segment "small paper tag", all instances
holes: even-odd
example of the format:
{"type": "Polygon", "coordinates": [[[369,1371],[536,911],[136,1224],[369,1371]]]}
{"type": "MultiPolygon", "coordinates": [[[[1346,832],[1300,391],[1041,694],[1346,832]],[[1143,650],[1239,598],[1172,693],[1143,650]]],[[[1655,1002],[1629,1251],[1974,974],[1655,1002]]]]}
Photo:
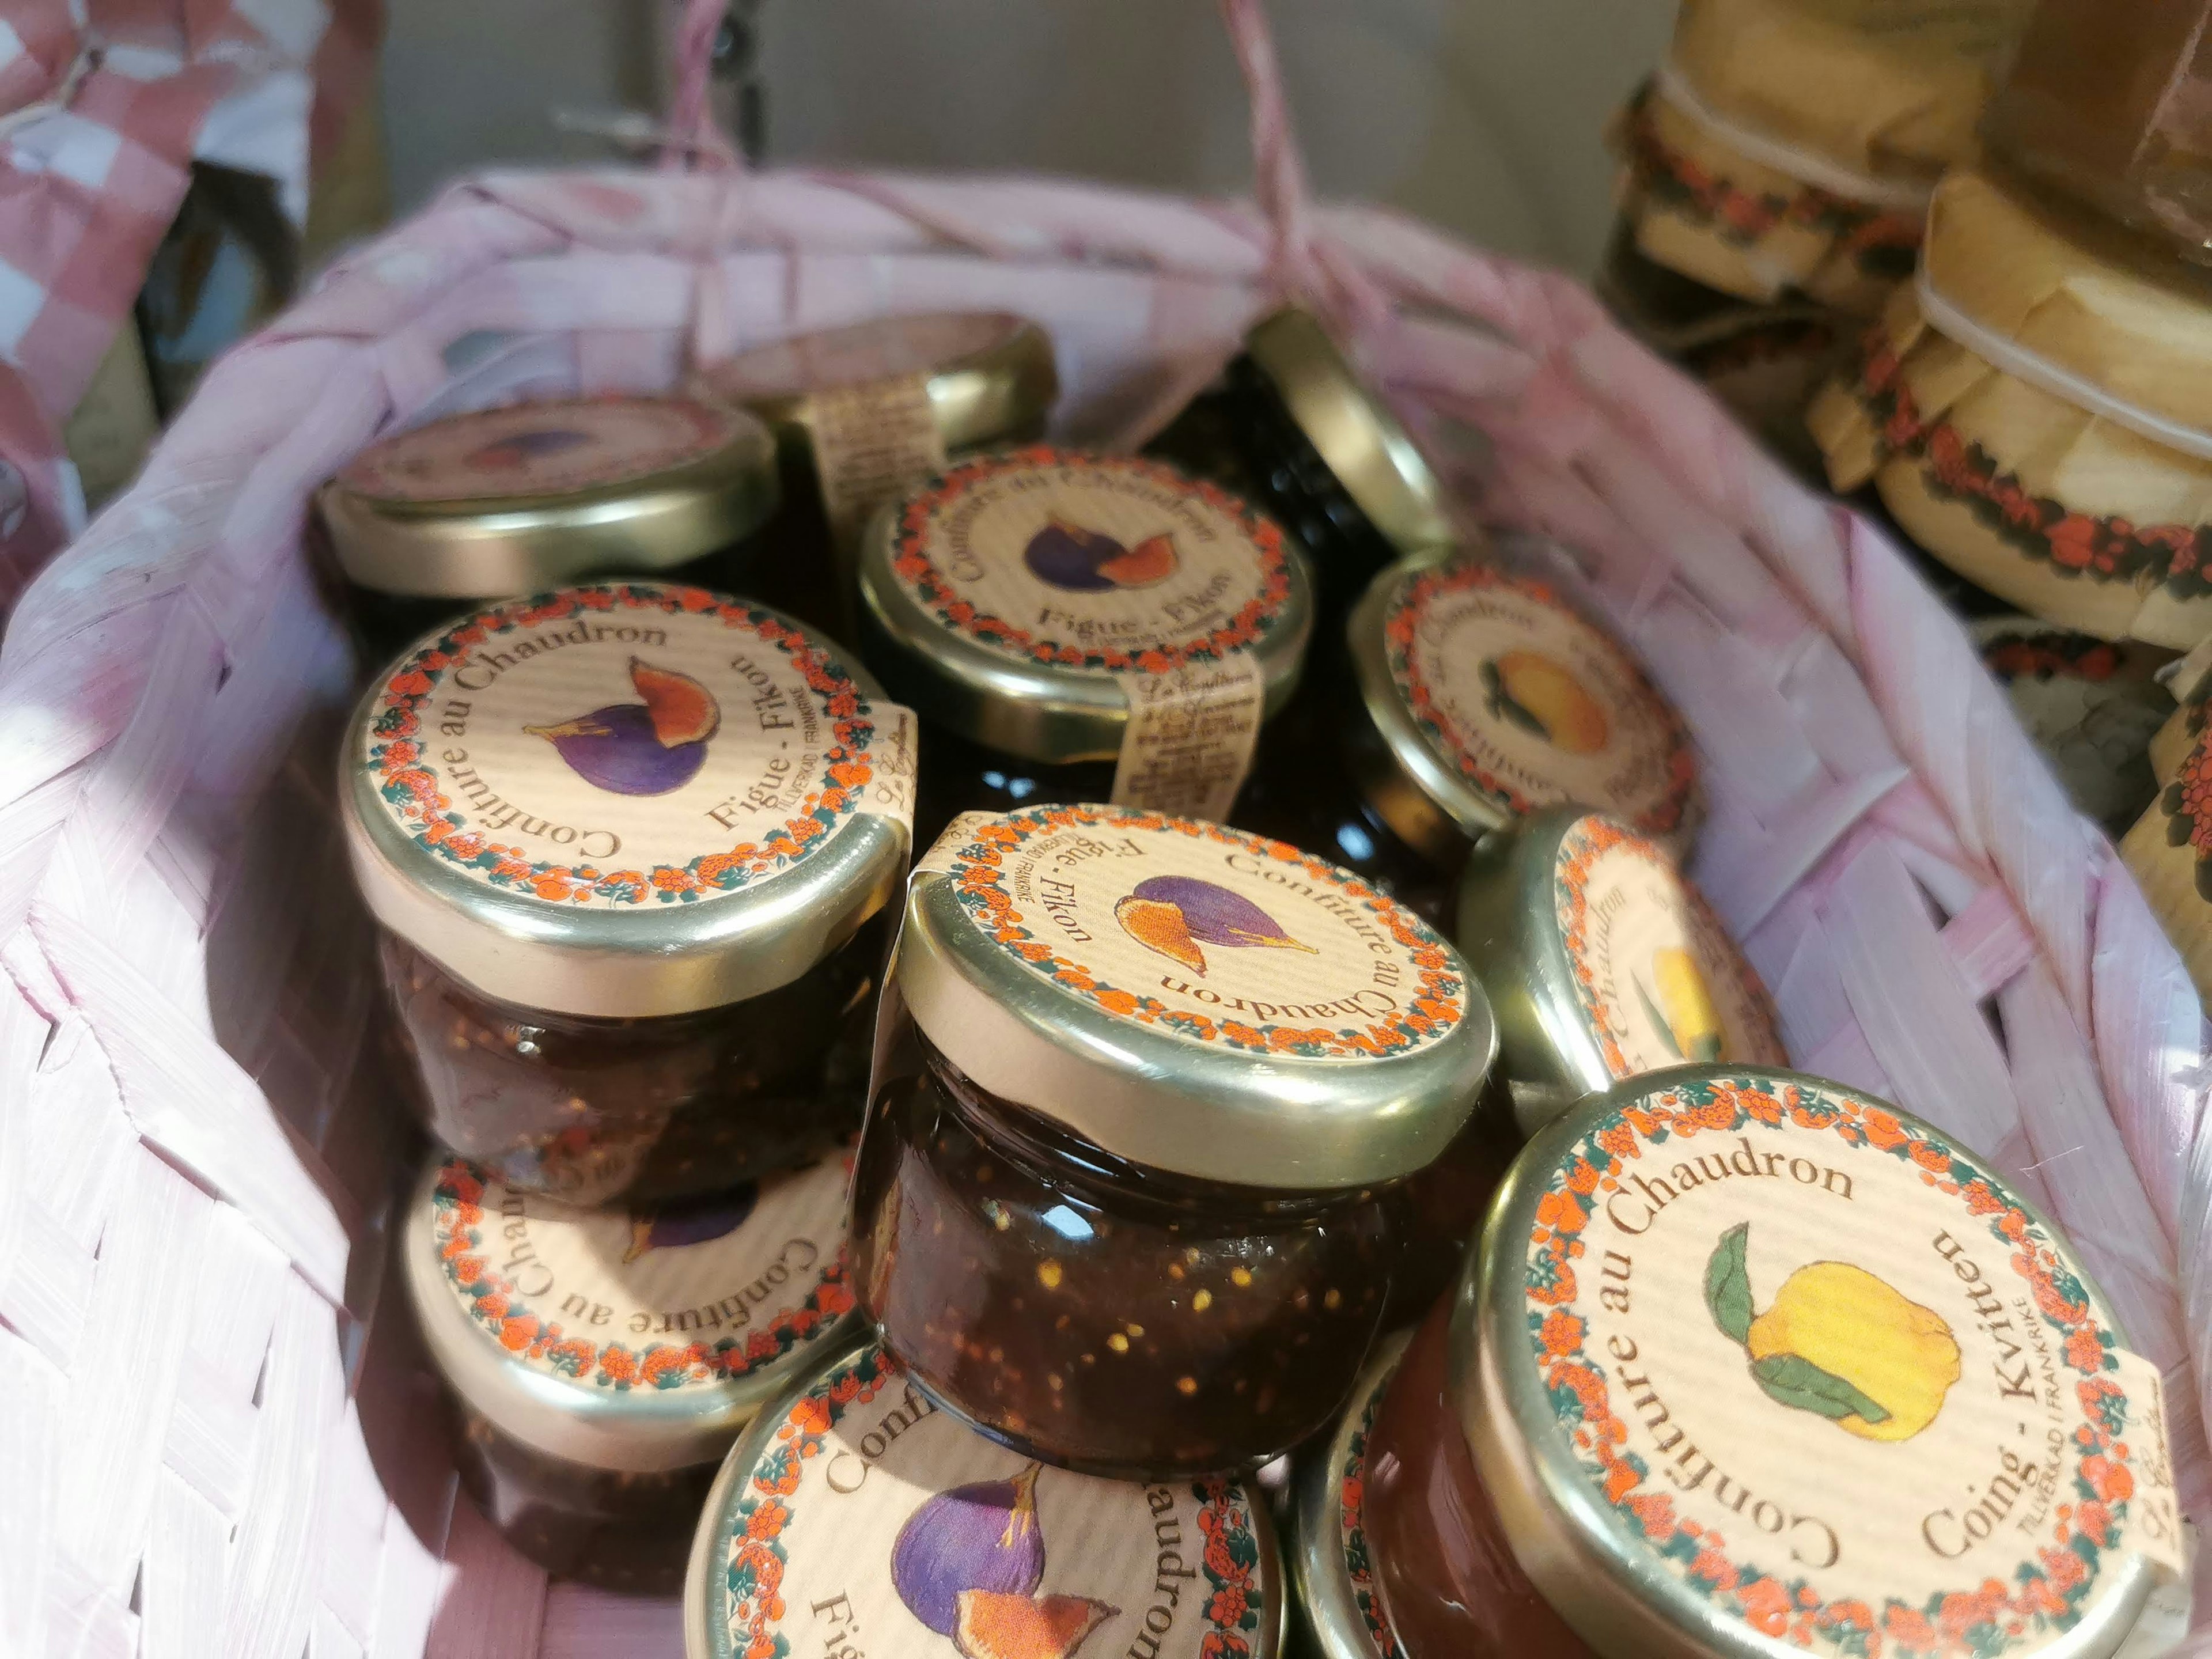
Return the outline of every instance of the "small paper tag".
{"type": "Polygon", "coordinates": [[[850,547],[878,507],[944,469],[948,456],[929,398],[927,376],[915,374],[817,391],[808,398],[805,414],[827,518],[837,546],[850,547]]]}
{"type": "Polygon", "coordinates": [[[958,866],[960,850],[975,839],[977,827],[991,820],[994,814],[972,811],[956,817],[915,865],[913,874],[917,877],[925,872],[952,873],[958,866]]]}
{"type": "Polygon", "coordinates": [[[1128,675],[1121,682],[1131,703],[1112,787],[1111,804],[1216,821],[1225,818],[1249,769],[1263,713],[1265,684],[1259,665],[1249,653],[1238,653],[1218,660],[1193,662],[1164,673],[1128,675]]]}
{"type": "Polygon", "coordinates": [[[2162,1374],[2154,1363],[2127,1350],[2114,1349],[2119,1379],[2130,1402],[2129,1459],[2133,1486],[2127,1534],[2127,1543],[2162,1570],[2169,1583],[2186,1583],[2189,1577],[2189,1543],[2172,1478],[2162,1374]]]}
{"type": "Polygon", "coordinates": [[[872,773],[866,809],[902,826],[910,852],[912,846],[917,765],[916,716],[902,705],[884,702],[871,707],[878,725],[871,746],[872,773]]]}

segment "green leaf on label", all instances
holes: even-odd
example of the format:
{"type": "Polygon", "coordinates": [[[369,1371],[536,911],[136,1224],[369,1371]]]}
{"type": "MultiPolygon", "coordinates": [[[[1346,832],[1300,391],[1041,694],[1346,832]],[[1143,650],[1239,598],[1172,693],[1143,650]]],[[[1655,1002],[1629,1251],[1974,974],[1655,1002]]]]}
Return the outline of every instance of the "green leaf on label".
{"type": "Polygon", "coordinates": [[[1848,1381],[1795,1354],[1777,1353],[1753,1363],[1751,1372],[1764,1391],[1778,1403],[1834,1419],[1855,1416],[1871,1425],[1887,1420],[1891,1413],[1848,1381]]]}
{"type": "Polygon", "coordinates": [[[1705,1284],[1706,1302],[1719,1329],[1739,1345],[1747,1342],[1753,1317],[1753,1296],[1746,1263],[1748,1223],[1741,1223],[1723,1234],[1708,1262],[1705,1284]]]}
{"type": "Polygon", "coordinates": [[[1639,976],[1632,976],[1632,980],[1644,1013],[1657,1030],[1668,1052],[1679,1060],[1685,1057],[1668,1022],[1657,1006],[1639,976]]]}

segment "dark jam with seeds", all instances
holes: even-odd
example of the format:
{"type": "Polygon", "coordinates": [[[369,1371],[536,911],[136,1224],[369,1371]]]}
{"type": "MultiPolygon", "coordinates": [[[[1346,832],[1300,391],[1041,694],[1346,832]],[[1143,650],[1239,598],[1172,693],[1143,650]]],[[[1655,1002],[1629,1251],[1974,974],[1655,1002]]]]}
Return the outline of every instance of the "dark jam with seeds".
{"type": "Polygon", "coordinates": [[[586,1204],[653,1201],[704,1194],[808,1164],[830,1153],[858,1128],[864,1105],[869,1039],[886,926],[878,917],[794,981],[757,998],[694,1013],[628,1019],[574,1017],[514,1006],[479,995],[394,935],[384,935],[380,952],[400,1037],[418,1073],[419,1103],[431,1133],[507,1185],[586,1204]]]}
{"type": "Polygon", "coordinates": [[[1177,1176],[1127,1163],[970,1083],[908,1024],[897,1033],[883,1064],[854,1177],[853,1255],[859,1292],[888,1345],[938,1401],[996,1439],[1052,1463],[1108,1476],[1157,1479],[1253,1466],[1323,1428],[1344,1406],[1384,1314],[1394,1257],[1404,1243],[1403,1197],[1395,1188],[1279,1194],[1177,1176]]]}
{"type": "Polygon", "coordinates": [[[533,1450],[499,1431],[476,1413],[464,1413],[464,1434],[456,1461],[464,1487],[483,1514],[517,1551],[547,1571],[622,1593],[669,1596],[681,1592],[696,1518],[706,1504],[720,1460],[665,1472],[632,1474],[600,1469],[533,1450]]]}

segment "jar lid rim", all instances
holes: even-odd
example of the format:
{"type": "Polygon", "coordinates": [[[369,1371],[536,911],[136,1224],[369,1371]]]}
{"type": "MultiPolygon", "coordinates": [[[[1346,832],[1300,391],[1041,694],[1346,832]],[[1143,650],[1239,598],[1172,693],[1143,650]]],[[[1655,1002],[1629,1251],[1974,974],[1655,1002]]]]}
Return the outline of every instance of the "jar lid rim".
{"type": "Polygon", "coordinates": [[[749,1000],[793,981],[852,937],[895,893],[910,841],[913,719],[836,649],[778,613],[702,589],[632,581],[580,586],[487,607],[424,635],[368,684],[350,720],[340,763],[340,814],[356,881],[379,922],[482,995],[522,1009],[621,1018],[695,1012],[749,1000]]]}
{"type": "Polygon", "coordinates": [[[773,438],[752,414],[708,400],[672,392],[659,396],[618,394],[516,403],[451,414],[398,432],[369,447],[319,489],[318,505],[338,567],[356,585],[391,597],[471,602],[547,589],[607,569],[665,571],[744,538],[769,521],[781,502],[773,438]],[[475,468],[459,451],[514,455],[496,468],[475,468]],[[532,453],[547,438],[569,441],[574,448],[532,453]],[[447,479],[447,489],[409,483],[417,476],[447,479]],[[577,453],[592,459],[568,467],[577,453]]]}
{"type": "Polygon", "coordinates": [[[1358,1188],[1407,1176],[1437,1158],[1473,1115],[1498,1039],[1486,1000],[1449,940],[1352,875],[1287,846],[1218,825],[1106,805],[1071,805],[956,819],[911,878],[895,978],[922,1034],[980,1090],[1038,1113],[1121,1158],[1165,1171],[1244,1188],[1316,1192],[1358,1188]]]}
{"type": "MultiPolygon", "coordinates": [[[[1826,1457],[1796,1477],[1819,1485],[1829,1540],[1887,1522],[1883,1504],[1914,1509],[1899,1525],[1922,1525],[1915,1492],[1848,1476],[1839,1465],[1856,1446],[1894,1446],[1941,1421],[1948,1394],[1993,1387],[1956,1358],[1966,1327],[1909,1299],[1931,1293],[1914,1277],[1904,1292],[1855,1263],[1879,1250],[1919,1251],[1923,1206],[1955,1208],[1923,1284],[1972,1283],[1959,1261],[1978,1255],[1997,1279],[2008,1270],[2044,1285],[2027,1305],[2040,1308],[2051,1285],[2082,1324],[2106,1337],[2106,1399],[2124,1399],[2143,1491],[2170,1484],[2157,1368],[2128,1353],[2116,1317],[2062,1235],[2034,1207],[1951,1138],[1892,1106],[1827,1080],[1776,1068],[1693,1066],[1626,1080],[1540,1131],[1506,1177],[1451,1300],[1448,1338],[1448,1395],[1523,1572],[1578,1632],[1606,1659],[1653,1653],[1679,1659],[1763,1659],[1774,1649],[1748,1607],[1717,1587],[1774,1578],[1775,1550],[1749,1522],[1718,1526],[1708,1481],[1660,1481],[1668,1456],[1702,1457],[1716,1469],[1779,1434],[1821,1435],[1826,1457]],[[1619,1250],[1604,1206],[1665,1198],[1604,1182],[1670,1134],[1688,1141],[1675,1156],[1737,1158],[1736,1176],[1796,1171],[1796,1162],[1759,1163],[1778,1136],[1819,1176],[1813,1152],[1850,1164],[1854,1174],[1830,1168],[1823,1225],[1800,1237],[1771,1208],[1723,1232],[1686,1308],[1664,1299],[1684,1275],[1661,1277],[1660,1245],[1619,1250]],[[1860,1392],[1848,1411],[1822,1391],[1857,1386],[1802,1357],[1815,1307],[1855,1295],[1852,1320],[1911,1310],[1915,1342],[1942,1326],[1954,1358],[1934,1407],[1898,1395],[1895,1372],[1875,1384],[1891,1395],[1887,1408],[1860,1392]],[[1759,1355],[1746,1372],[1755,1387],[1695,1356],[1713,1335],[1701,1321],[1759,1355]],[[1666,1547],[1668,1539],[1701,1536],[1723,1554],[1726,1574],[1692,1573],[1666,1547]],[[1820,1254],[1776,1285],[1775,1244],[1761,1260],[1759,1232],[1778,1233],[1796,1254],[1820,1254]],[[1914,1413],[1899,1436],[1842,1429],[1838,1419],[1890,1422],[1891,1408],[1914,1413]],[[1686,1443],[1693,1426],[1717,1425],[1741,1440],[1686,1443]],[[1649,1455],[1656,1425],[1675,1431],[1665,1455],[1649,1455]],[[1603,1441],[1602,1465],[1586,1424],[1622,1425],[1603,1441]],[[1864,1215],[1847,1208],[1855,1180],[1869,1186],[1864,1215]],[[1761,1331],[1791,1296],[1791,1324],[1761,1331]],[[1706,1374],[1716,1379],[1709,1404],[1688,1383],[1706,1374]],[[1763,1370],[1774,1361],[1796,1364],[1805,1376],[1763,1370]],[[1546,1267],[1572,1250],[1571,1274],[1546,1267]],[[1642,1321],[1643,1341],[1625,1334],[1631,1316],[1642,1321]],[[1590,1316],[1607,1309],[1603,1335],[1590,1316]]],[[[2068,1616],[2056,1625],[2026,1613],[1997,1651],[2100,1659],[2115,1650],[2180,1562],[2130,1519],[2124,1549],[2109,1541],[2067,1593],[2068,1616]]],[[[1841,1579],[1804,1555],[1804,1584],[1790,1590],[1787,1615],[1856,1620],[1860,1605],[1919,1613],[1920,1590],[1902,1597],[1869,1589],[1865,1562],[1887,1559],[1860,1550],[1841,1579]]],[[[1914,1448],[1913,1465],[1948,1492],[1960,1449],[1941,1437],[1914,1448]]],[[[1958,1592],[1978,1593],[1987,1577],[1984,1557],[1962,1566],[1958,1592]]],[[[1799,1493],[1779,1475],[1765,1496],[1786,1516],[1799,1493]]],[[[1967,1449],[1997,1467],[1996,1452],[1968,1434],[1967,1449]]],[[[1712,1185],[1731,1194],[1762,1188],[1755,1178],[1712,1185]]],[[[1856,1351],[1888,1338],[1853,1327],[1856,1351]]],[[[2033,1547],[2021,1543],[2025,1571],[2036,1571],[2033,1547]]],[[[1681,1180],[1653,1164],[1642,1178],[1681,1180]]],[[[1699,1190],[1698,1218],[1717,1202],[1699,1190]]],[[[1838,1541],[1826,1567],[1844,1559],[1838,1541]]]]}

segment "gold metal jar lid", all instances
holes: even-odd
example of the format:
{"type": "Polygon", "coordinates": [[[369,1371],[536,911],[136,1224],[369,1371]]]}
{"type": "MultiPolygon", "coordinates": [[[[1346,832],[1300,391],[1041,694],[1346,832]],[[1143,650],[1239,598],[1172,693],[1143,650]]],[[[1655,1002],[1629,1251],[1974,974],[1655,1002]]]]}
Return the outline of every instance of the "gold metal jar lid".
{"type": "Polygon", "coordinates": [[[1233,495],[1156,460],[1036,446],[958,463],[872,523],[862,548],[858,580],[869,663],[920,714],[972,740],[1042,764],[1115,760],[1121,753],[1138,689],[1183,669],[1252,670],[1264,718],[1280,709],[1296,688],[1312,622],[1312,599],[1304,562],[1278,526],[1233,495]]]}
{"type": "Polygon", "coordinates": [[[1455,929],[1459,945],[1485,988],[1500,1032],[1500,1058],[1522,1133],[1531,1134],[1584,1096],[1640,1073],[1696,1061],[1778,1066],[1788,1063],[1775,1010],[1764,986],[1704,898],[1663,849],[1615,818],[1570,807],[1548,809],[1478,844],[1462,880],[1455,929]]]}
{"type": "Polygon", "coordinates": [[[1323,1445],[1310,1447],[1294,1474],[1295,1533],[1287,1556],[1297,1605],[1321,1659],[1403,1659],[1376,1585],[1370,1544],[1365,1532],[1362,1502],[1367,1482],[1367,1443],[1388,1389],[1408,1344],[1408,1334],[1398,1333],[1379,1340],[1337,1425],[1323,1445]]]}
{"type": "Polygon", "coordinates": [[[1448,492],[1406,429],[1377,394],[1367,387],[1313,313],[1293,305],[1270,313],[1246,335],[1245,352],[1273,387],[1291,418],[1356,506],[1401,555],[1454,544],[1460,538],[1448,510],[1448,492]]]}
{"type": "Polygon", "coordinates": [[[743,1425],[848,1340],[855,1301],[844,1269],[846,1161],[841,1157],[779,1179],[659,1210],[579,1207],[507,1188],[464,1160],[435,1158],[416,1184],[401,1244],[406,1286],[433,1362],[465,1405],[498,1431],[538,1452],[599,1469],[635,1474],[664,1473],[719,1460],[743,1425]]]}
{"type": "Polygon", "coordinates": [[[1685,843],[1698,817],[1695,759],[1681,719],[1620,643],[1565,604],[1547,585],[1464,555],[1403,562],[1378,575],[1348,620],[1347,640],[1370,740],[1353,744],[1354,763],[1370,801],[1396,835],[1435,858],[1454,857],[1465,842],[1546,806],[1573,802],[1617,814],[1644,834],[1685,843]]]}
{"type": "Polygon", "coordinates": [[[1264,1495],[1231,1477],[1151,1483],[1106,1480],[1043,1465],[986,1437],[935,1405],[878,1342],[867,1341],[830,1360],[747,1430],[722,1468],[696,1532],[683,1602],[686,1659],[748,1659],[763,1653],[866,1654],[869,1659],[1106,1659],[1133,1650],[1146,1659],[1275,1659],[1283,1634],[1283,1573],[1264,1495]]]}
{"type": "Polygon", "coordinates": [[[1114,1155],[1158,1170],[1245,1188],[1318,1191],[1385,1182],[1426,1166],[1452,1141],[1473,1111],[1497,1048],[1487,1004],[1454,949],[1413,914],[1345,872],[1285,845],[1210,823],[1109,806],[1074,805],[957,818],[919,866],[910,884],[894,981],[923,1035],[980,1088],[1059,1122],[1114,1155]]]}
{"type": "Polygon", "coordinates": [[[710,400],[677,395],[605,397],[523,404],[453,416],[403,432],[369,447],[323,487],[318,501],[340,568],[359,586],[398,597],[479,601],[544,591],[592,574],[668,570],[744,538],[771,518],[781,501],[772,437],[754,416],[710,400]]]}
{"type": "Polygon", "coordinates": [[[1518,1564],[1564,1619],[1605,1659],[1768,1659],[1784,1652],[1984,1655],[2104,1659],[2132,1635],[2186,1628],[2189,1592],[2159,1368],[2136,1356],[2064,1237],[1973,1153],[1885,1103],[1794,1073],[1698,1066],[1638,1079],[1589,1101],[1539,1135],[1512,1169],[1457,1294],[1449,1339],[1453,1396],[1479,1471],[1518,1564]]]}
{"type": "Polygon", "coordinates": [[[1003,313],[944,313],[885,318],[797,335],[702,368],[698,384],[716,398],[746,407],[778,430],[805,430],[811,401],[821,395],[920,376],[944,449],[952,453],[1024,438],[1040,431],[1059,390],[1052,345],[1043,331],[1023,318],[1003,313]]]}
{"type": "Polygon", "coordinates": [[[896,893],[911,836],[913,720],[833,649],[777,615],[697,588],[619,582],[577,587],[483,610],[418,641],[374,680],[355,711],[341,763],[340,806],[356,878],[378,921],[487,997],[526,1007],[588,1016],[637,1017],[686,1012],[742,1001],[793,981],[846,939],[896,893]]]}

